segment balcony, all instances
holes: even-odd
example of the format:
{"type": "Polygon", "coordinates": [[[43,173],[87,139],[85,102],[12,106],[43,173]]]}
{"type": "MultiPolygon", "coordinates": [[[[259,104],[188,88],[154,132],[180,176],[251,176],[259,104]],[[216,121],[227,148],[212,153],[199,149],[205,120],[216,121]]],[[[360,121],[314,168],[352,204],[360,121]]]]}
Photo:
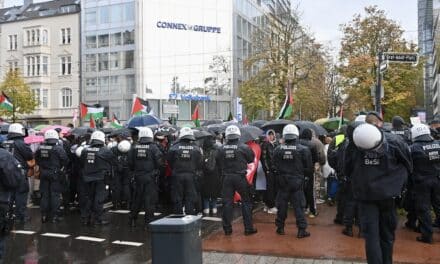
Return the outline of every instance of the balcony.
{"type": "Polygon", "coordinates": [[[24,76],[24,78],[28,84],[39,83],[37,84],[44,83],[50,84],[51,80],[50,81],[50,76],[24,76]]]}
{"type": "Polygon", "coordinates": [[[23,53],[24,55],[33,54],[50,54],[51,51],[50,46],[46,45],[31,45],[29,46],[23,46],[23,53]]]}

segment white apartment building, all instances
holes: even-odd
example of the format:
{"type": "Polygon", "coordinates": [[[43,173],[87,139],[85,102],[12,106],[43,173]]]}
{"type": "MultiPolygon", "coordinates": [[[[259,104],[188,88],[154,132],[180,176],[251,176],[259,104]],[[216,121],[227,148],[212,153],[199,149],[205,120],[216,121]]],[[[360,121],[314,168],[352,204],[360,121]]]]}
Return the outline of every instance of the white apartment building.
{"type": "Polygon", "coordinates": [[[0,81],[9,69],[19,69],[25,80],[31,88],[40,102],[38,108],[30,115],[22,117],[29,125],[40,124],[66,124],[72,122],[72,117],[79,104],[80,66],[80,0],[63,0],[35,3],[31,0],[25,0],[22,6],[0,9],[0,81]]]}

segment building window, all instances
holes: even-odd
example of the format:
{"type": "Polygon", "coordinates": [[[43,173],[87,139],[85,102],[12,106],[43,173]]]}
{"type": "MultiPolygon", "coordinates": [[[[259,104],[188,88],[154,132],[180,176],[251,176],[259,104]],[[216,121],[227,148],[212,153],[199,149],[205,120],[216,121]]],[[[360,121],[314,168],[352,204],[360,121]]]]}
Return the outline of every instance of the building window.
{"type": "Polygon", "coordinates": [[[98,46],[99,48],[104,47],[108,47],[109,45],[109,35],[107,34],[103,35],[99,35],[98,38],[98,46]]]}
{"type": "Polygon", "coordinates": [[[108,95],[109,91],[109,77],[103,77],[99,78],[99,95],[108,95]]]}
{"type": "Polygon", "coordinates": [[[127,75],[126,78],[126,84],[128,93],[135,93],[135,75],[127,75]]]}
{"type": "Polygon", "coordinates": [[[43,45],[47,45],[48,43],[48,32],[47,30],[43,30],[42,33],[42,43],[43,45]]]}
{"type": "Polygon", "coordinates": [[[64,56],[62,57],[61,58],[61,75],[70,75],[72,71],[72,61],[71,56],[64,56]]]}
{"type": "Polygon", "coordinates": [[[118,61],[120,60],[119,57],[119,53],[117,52],[111,52],[110,55],[110,68],[111,70],[116,69],[120,68],[119,67],[120,62],[118,61]]]}
{"type": "Polygon", "coordinates": [[[125,21],[134,21],[135,15],[134,6],[134,2],[130,2],[132,3],[126,3],[124,6],[125,12],[125,21]]]}
{"type": "Polygon", "coordinates": [[[110,40],[111,46],[120,46],[121,44],[121,32],[116,32],[118,33],[114,33],[109,36],[111,37],[110,40]]]}
{"type": "Polygon", "coordinates": [[[75,12],[77,10],[77,6],[75,5],[64,5],[66,6],[61,6],[60,8],[60,12],[63,13],[68,13],[75,12]]]}
{"type": "Polygon", "coordinates": [[[90,9],[92,10],[87,10],[85,14],[85,21],[86,25],[96,25],[96,10],[94,9],[90,9]]]}
{"type": "Polygon", "coordinates": [[[117,23],[122,22],[123,14],[123,5],[121,4],[117,5],[113,5],[109,8],[111,8],[111,22],[113,23],[117,23]]]}
{"type": "Polygon", "coordinates": [[[124,54],[124,69],[133,68],[134,68],[134,51],[125,51],[124,54]]]}
{"type": "Polygon", "coordinates": [[[100,53],[98,57],[99,61],[99,71],[104,71],[108,70],[108,53],[102,53],[101,55],[100,53]]]}
{"type": "Polygon", "coordinates": [[[134,30],[130,30],[132,31],[125,31],[123,34],[123,44],[126,45],[130,45],[135,43],[135,39],[134,30]]]}
{"type": "Polygon", "coordinates": [[[62,106],[63,108],[67,108],[72,106],[72,89],[68,88],[62,88],[61,91],[62,102],[62,106]]]}
{"type": "Polygon", "coordinates": [[[111,76],[110,79],[110,88],[109,90],[110,94],[120,94],[121,91],[119,83],[119,76],[111,76]]]}
{"type": "Polygon", "coordinates": [[[86,78],[86,94],[89,95],[96,95],[97,92],[96,87],[96,78],[86,78]]]}
{"type": "Polygon", "coordinates": [[[18,70],[18,61],[9,61],[8,64],[9,71],[14,71],[18,70]]]}
{"type": "Polygon", "coordinates": [[[33,89],[33,92],[35,97],[38,102],[39,100],[39,107],[42,108],[47,108],[48,106],[48,100],[49,102],[48,93],[48,89],[33,89]]]}
{"type": "Polygon", "coordinates": [[[25,39],[26,41],[24,44],[27,46],[33,46],[37,45],[46,44],[48,43],[48,34],[47,30],[33,29],[28,29],[30,30],[26,30],[26,35],[25,39]]]}
{"type": "Polygon", "coordinates": [[[86,39],[86,47],[89,48],[95,48],[97,47],[96,38],[97,40],[96,36],[87,36],[86,39]]]}
{"type": "Polygon", "coordinates": [[[8,43],[9,41],[8,46],[9,50],[17,50],[18,45],[17,40],[17,35],[9,35],[8,38],[8,43]]]}
{"type": "Polygon", "coordinates": [[[25,62],[25,76],[29,77],[36,76],[48,76],[48,56],[26,56],[24,60],[25,62]]]}
{"type": "Polygon", "coordinates": [[[109,6],[101,6],[100,9],[100,13],[99,11],[100,18],[99,20],[101,24],[109,23],[110,21],[109,6]]]}
{"type": "Polygon", "coordinates": [[[86,72],[96,72],[96,65],[97,67],[96,58],[96,54],[88,54],[90,55],[86,55],[86,72]]]}
{"type": "Polygon", "coordinates": [[[70,44],[71,42],[71,28],[65,28],[61,29],[61,44],[70,44]]]}

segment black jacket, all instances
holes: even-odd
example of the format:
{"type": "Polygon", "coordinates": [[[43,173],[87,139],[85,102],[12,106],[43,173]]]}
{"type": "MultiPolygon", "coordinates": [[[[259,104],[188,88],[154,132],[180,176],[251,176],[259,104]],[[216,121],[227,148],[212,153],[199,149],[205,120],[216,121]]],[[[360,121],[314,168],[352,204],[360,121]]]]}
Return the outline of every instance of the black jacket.
{"type": "Polygon", "coordinates": [[[203,151],[203,164],[204,162],[203,171],[202,185],[201,192],[203,197],[220,197],[221,185],[222,181],[221,176],[219,156],[220,151],[218,146],[216,145],[214,140],[209,138],[205,140],[203,151]]]}
{"type": "Polygon", "coordinates": [[[427,180],[435,178],[440,177],[440,140],[434,140],[430,137],[426,138],[421,137],[420,139],[418,138],[410,148],[414,166],[413,178],[416,184],[421,182],[427,180]]]}
{"type": "Polygon", "coordinates": [[[383,200],[399,196],[401,193],[409,175],[412,171],[412,161],[408,146],[394,135],[382,132],[384,135],[384,142],[379,151],[364,151],[359,149],[353,144],[349,144],[344,154],[344,174],[352,180],[353,193],[355,198],[362,201],[368,201],[383,200]]]}
{"type": "Polygon", "coordinates": [[[254,161],[255,156],[252,150],[245,144],[241,143],[237,140],[232,140],[223,145],[220,149],[220,164],[222,171],[223,176],[234,175],[246,175],[247,168],[247,164],[248,164],[254,161]]]}
{"type": "Polygon", "coordinates": [[[36,152],[35,156],[36,162],[40,169],[40,178],[47,180],[55,180],[59,179],[60,172],[63,167],[65,168],[68,164],[68,157],[63,147],[59,145],[53,144],[47,144],[47,143],[40,146],[40,147],[36,152]]]}
{"type": "Polygon", "coordinates": [[[274,142],[264,141],[261,146],[262,150],[261,157],[261,161],[263,169],[265,173],[272,172],[273,172],[274,167],[273,163],[273,159],[274,151],[275,149],[278,145],[276,141],[274,142]]]}
{"type": "Polygon", "coordinates": [[[128,162],[130,169],[134,172],[135,178],[139,181],[147,179],[149,177],[158,176],[160,171],[165,165],[162,152],[154,142],[145,143],[140,142],[133,145],[131,149],[128,154],[128,162]]]}
{"type": "Polygon", "coordinates": [[[83,150],[81,155],[82,173],[82,177],[84,182],[88,182],[104,180],[106,176],[110,175],[113,168],[119,168],[116,158],[111,150],[102,144],[96,144],[92,143],[91,145],[83,150]]]}
{"type": "Polygon", "coordinates": [[[23,136],[8,135],[8,140],[4,141],[2,144],[4,149],[5,149],[14,155],[14,156],[20,163],[23,169],[28,169],[28,166],[27,161],[29,161],[33,159],[33,153],[30,147],[24,141],[24,140],[23,136]]]}
{"type": "Polygon", "coordinates": [[[308,147],[311,153],[312,161],[313,165],[314,164],[319,161],[318,151],[315,144],[313,144],[311,140],[305,139],[300,139],[299,142],[302,145],[308,147]]]}
{"type": "Polygon", "coordinates": [[[201,174],[203,168],[202,159],[202,154],[200,148],[193,142],[186,140],[181,140],[170,148],[168,152],[167,159],[172,170],[172,175],[175,176],[186,174],[198,175],[201,174]]]}
{"type": "Polygon", "coordinates": [[[281,177],[292,178],[300,178],[304,179],[304,177],[309,175],[313,173],[314,167],[312,163],[311,154],[310,149],[302,145],[295,141],[289,141],[284,144],[277,147],[274,152],[274,165],[276,169],[276,174],[281,177]]]}
{"type": "Polygon", "coordinates": [[[21,170],[21,166],[19,162],[15,159],[13,155],[4,149],[0,148],[0,204],[7,205],[10,203],[11,196],[14,191],[18,188],[19,184],[21,181],[23,176],[21,170]]]}

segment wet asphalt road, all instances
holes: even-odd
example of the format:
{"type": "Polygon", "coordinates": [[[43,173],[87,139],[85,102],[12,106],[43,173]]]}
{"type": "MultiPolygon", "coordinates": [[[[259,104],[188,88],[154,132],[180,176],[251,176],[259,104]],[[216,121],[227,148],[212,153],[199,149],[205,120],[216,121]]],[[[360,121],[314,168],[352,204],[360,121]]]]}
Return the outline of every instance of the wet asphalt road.
{"type": "MultiPolygon", "coordinates": [[[[150,233],[142,228],[142,215],[138,219],[138,226],[134,228],[128,226],[128,212],[121,211],[113,213],[110,207],[105,215],[110,221],[110,225],[99,227],[81,226],[79,212],[75,211],[68,213],[62,222],[56,224],[50,223],[41,224],[39,208],[28,209],[31,221],[23,225],[16,225],[14,232],[7,239],[4,263],[23,263],[27,264],[42,263],[137,263],[145,263],[151,258],[150,233]],[[123,241],[121,246],[117,241],[123,241]],[[80,240],[80,236],[86,237],[80,240]]],[[[202,237],[221,227],[221,220],[218,218],[202,219],[202,237]]],[[[234,211],[235,218],[239,215],[239,211],[237,207],[234,211]]],[[[166,216],[162,215],[156,218],[166,216]]]]}

